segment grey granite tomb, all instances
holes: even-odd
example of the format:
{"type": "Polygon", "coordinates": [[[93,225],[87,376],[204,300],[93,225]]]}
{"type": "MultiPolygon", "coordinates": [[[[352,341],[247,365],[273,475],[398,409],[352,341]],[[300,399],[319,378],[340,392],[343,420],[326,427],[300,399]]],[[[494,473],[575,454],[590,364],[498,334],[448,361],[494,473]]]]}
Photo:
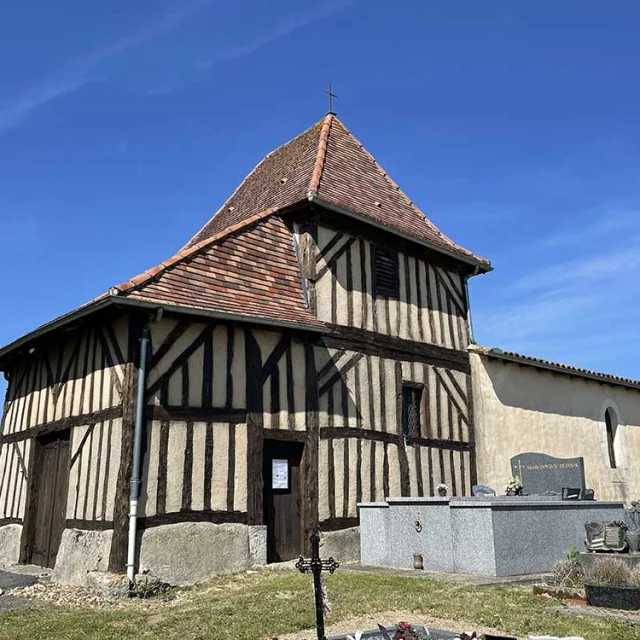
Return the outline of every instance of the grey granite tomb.
{"type": "Polygon", "coordinates": [[[530,495],[543,495],[549,493],[561,494],[563,488],[575,488],[586,489],[585,480],[584,459],[580,457],[572,458],[557,458],[541,453],[526,452],[515,456],[511,459],[511,475],[519,477],[523,485],[523,493],[530,495]]]}

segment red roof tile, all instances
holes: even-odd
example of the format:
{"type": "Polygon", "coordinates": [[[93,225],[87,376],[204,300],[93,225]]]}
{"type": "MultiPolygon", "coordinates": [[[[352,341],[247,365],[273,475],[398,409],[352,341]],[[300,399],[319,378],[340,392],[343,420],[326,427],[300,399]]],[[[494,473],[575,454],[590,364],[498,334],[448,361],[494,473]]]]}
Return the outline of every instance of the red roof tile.
{"type": "Polygon", "coordinates": [[[319,328],[325,326],[308,310],[302,291],[299,268],[290,232],[280,217],[267,210],[222,232],[191,246],[164,263],[114,288],[118,293],[134,300],[248,316],[252,318],[296,324],[319,328]]]}
{"type": "Polygon", "coordinates": [[[222,231],[230,224],[236,223],[266,208],[281,210],[311,198],[338,207],[388,229],[414,238],[418,241],[477,265],[484,270],[491,269],[490,262],[459,246],[441,232],[410,200],[334,114],[328,114],[324,119],[265,157],[240,185],[231,197],[190,242],[189,246],[222,231]]]}

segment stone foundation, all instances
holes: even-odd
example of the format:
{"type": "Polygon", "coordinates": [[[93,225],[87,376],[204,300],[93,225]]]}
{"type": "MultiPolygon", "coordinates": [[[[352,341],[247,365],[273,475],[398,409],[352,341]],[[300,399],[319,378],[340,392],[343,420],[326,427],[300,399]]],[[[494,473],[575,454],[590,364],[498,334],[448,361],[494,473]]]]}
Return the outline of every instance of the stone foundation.
{"type": "Polygon", "coordinates": [[[61,583],[79,586],[86,586],[87,573],[95,571],[106,572],[108,568],[110,550],[113,533],[111,530],[101,531],[70,529],[65,529],[62,535],[61,541],[51,579],[61,583]]]}
{"type": "MultiPolygon", "coordinates": [[[[141,571],[148,571],[163,581],[173,585],[189,585],[203,580],[215,574],[243,571],[254,565],[260,553],[256,543],[250,553],[250,529],[255,529],[242,524],[215,524],[204,522],[187,522],[153,527],[142,532],[139,565],[141,571]]],[[[254,544],[260,537],[256,530],[252,533],[254,544]]]]}
{"type": "Polygon", "coordinates": [[[320,549],[321,556],[325,558],[332,557],[337,561],[341,563],[360,562],[360,530],[359,526],[340,530],[324,532],[321,534],[320,549]]]}
{"type": "Polygon", "coordinates": [[[0,527],[0,566],[8,567],[19,562],[21,538],[23,526],[19,524],[10,524],[0,527]]]}
{"type": "Polygon", "coordinates": [[[249,526],[249,550],[251,566],[263,566],[267,564],[267,525],[259,525],[257,526],[249,526]]]}

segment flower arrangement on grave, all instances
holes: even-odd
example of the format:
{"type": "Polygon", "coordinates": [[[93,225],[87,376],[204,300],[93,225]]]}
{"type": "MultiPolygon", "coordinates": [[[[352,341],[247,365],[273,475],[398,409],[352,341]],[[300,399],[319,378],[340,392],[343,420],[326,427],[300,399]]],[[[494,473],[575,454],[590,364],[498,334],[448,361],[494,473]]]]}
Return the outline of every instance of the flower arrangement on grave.
{"type": "Polygon", "coordinates": [[[439,496],[446,496],[448,491],[448,487],[445,483],[441,483],[437,485],[436,489],[438,493],[439,496]]]}
{"type": "Polygon", "coordinates": [[[478,639],[478,635],[474,632],[461,632],[456,638],[459,640],[473,640],[478,639]]]}
{"type": "Polygon", "coordinates": [[[393,637],[394,640],[428,640],[428,633],[426,634],[415,629],[409,622],[402,621],[397,624],[393,637]]]}
{"type": "Polygon", "coordinates": [[[513,476],[515,477],[510,478],[507,484],[506,493],[508,495],[522,495],[523,486],[521,480],[518,476],[513,476]]]}

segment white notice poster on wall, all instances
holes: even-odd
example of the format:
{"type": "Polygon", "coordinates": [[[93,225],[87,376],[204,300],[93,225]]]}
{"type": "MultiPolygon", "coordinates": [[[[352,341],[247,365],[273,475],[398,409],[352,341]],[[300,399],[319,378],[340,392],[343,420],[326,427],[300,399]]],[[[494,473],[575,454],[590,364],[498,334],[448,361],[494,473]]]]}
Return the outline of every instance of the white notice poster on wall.
{"type": "Polygon", "coordinates": [[[272,459],[272,489],[289,489],[289,474],[288,459],[272,459]]]}

